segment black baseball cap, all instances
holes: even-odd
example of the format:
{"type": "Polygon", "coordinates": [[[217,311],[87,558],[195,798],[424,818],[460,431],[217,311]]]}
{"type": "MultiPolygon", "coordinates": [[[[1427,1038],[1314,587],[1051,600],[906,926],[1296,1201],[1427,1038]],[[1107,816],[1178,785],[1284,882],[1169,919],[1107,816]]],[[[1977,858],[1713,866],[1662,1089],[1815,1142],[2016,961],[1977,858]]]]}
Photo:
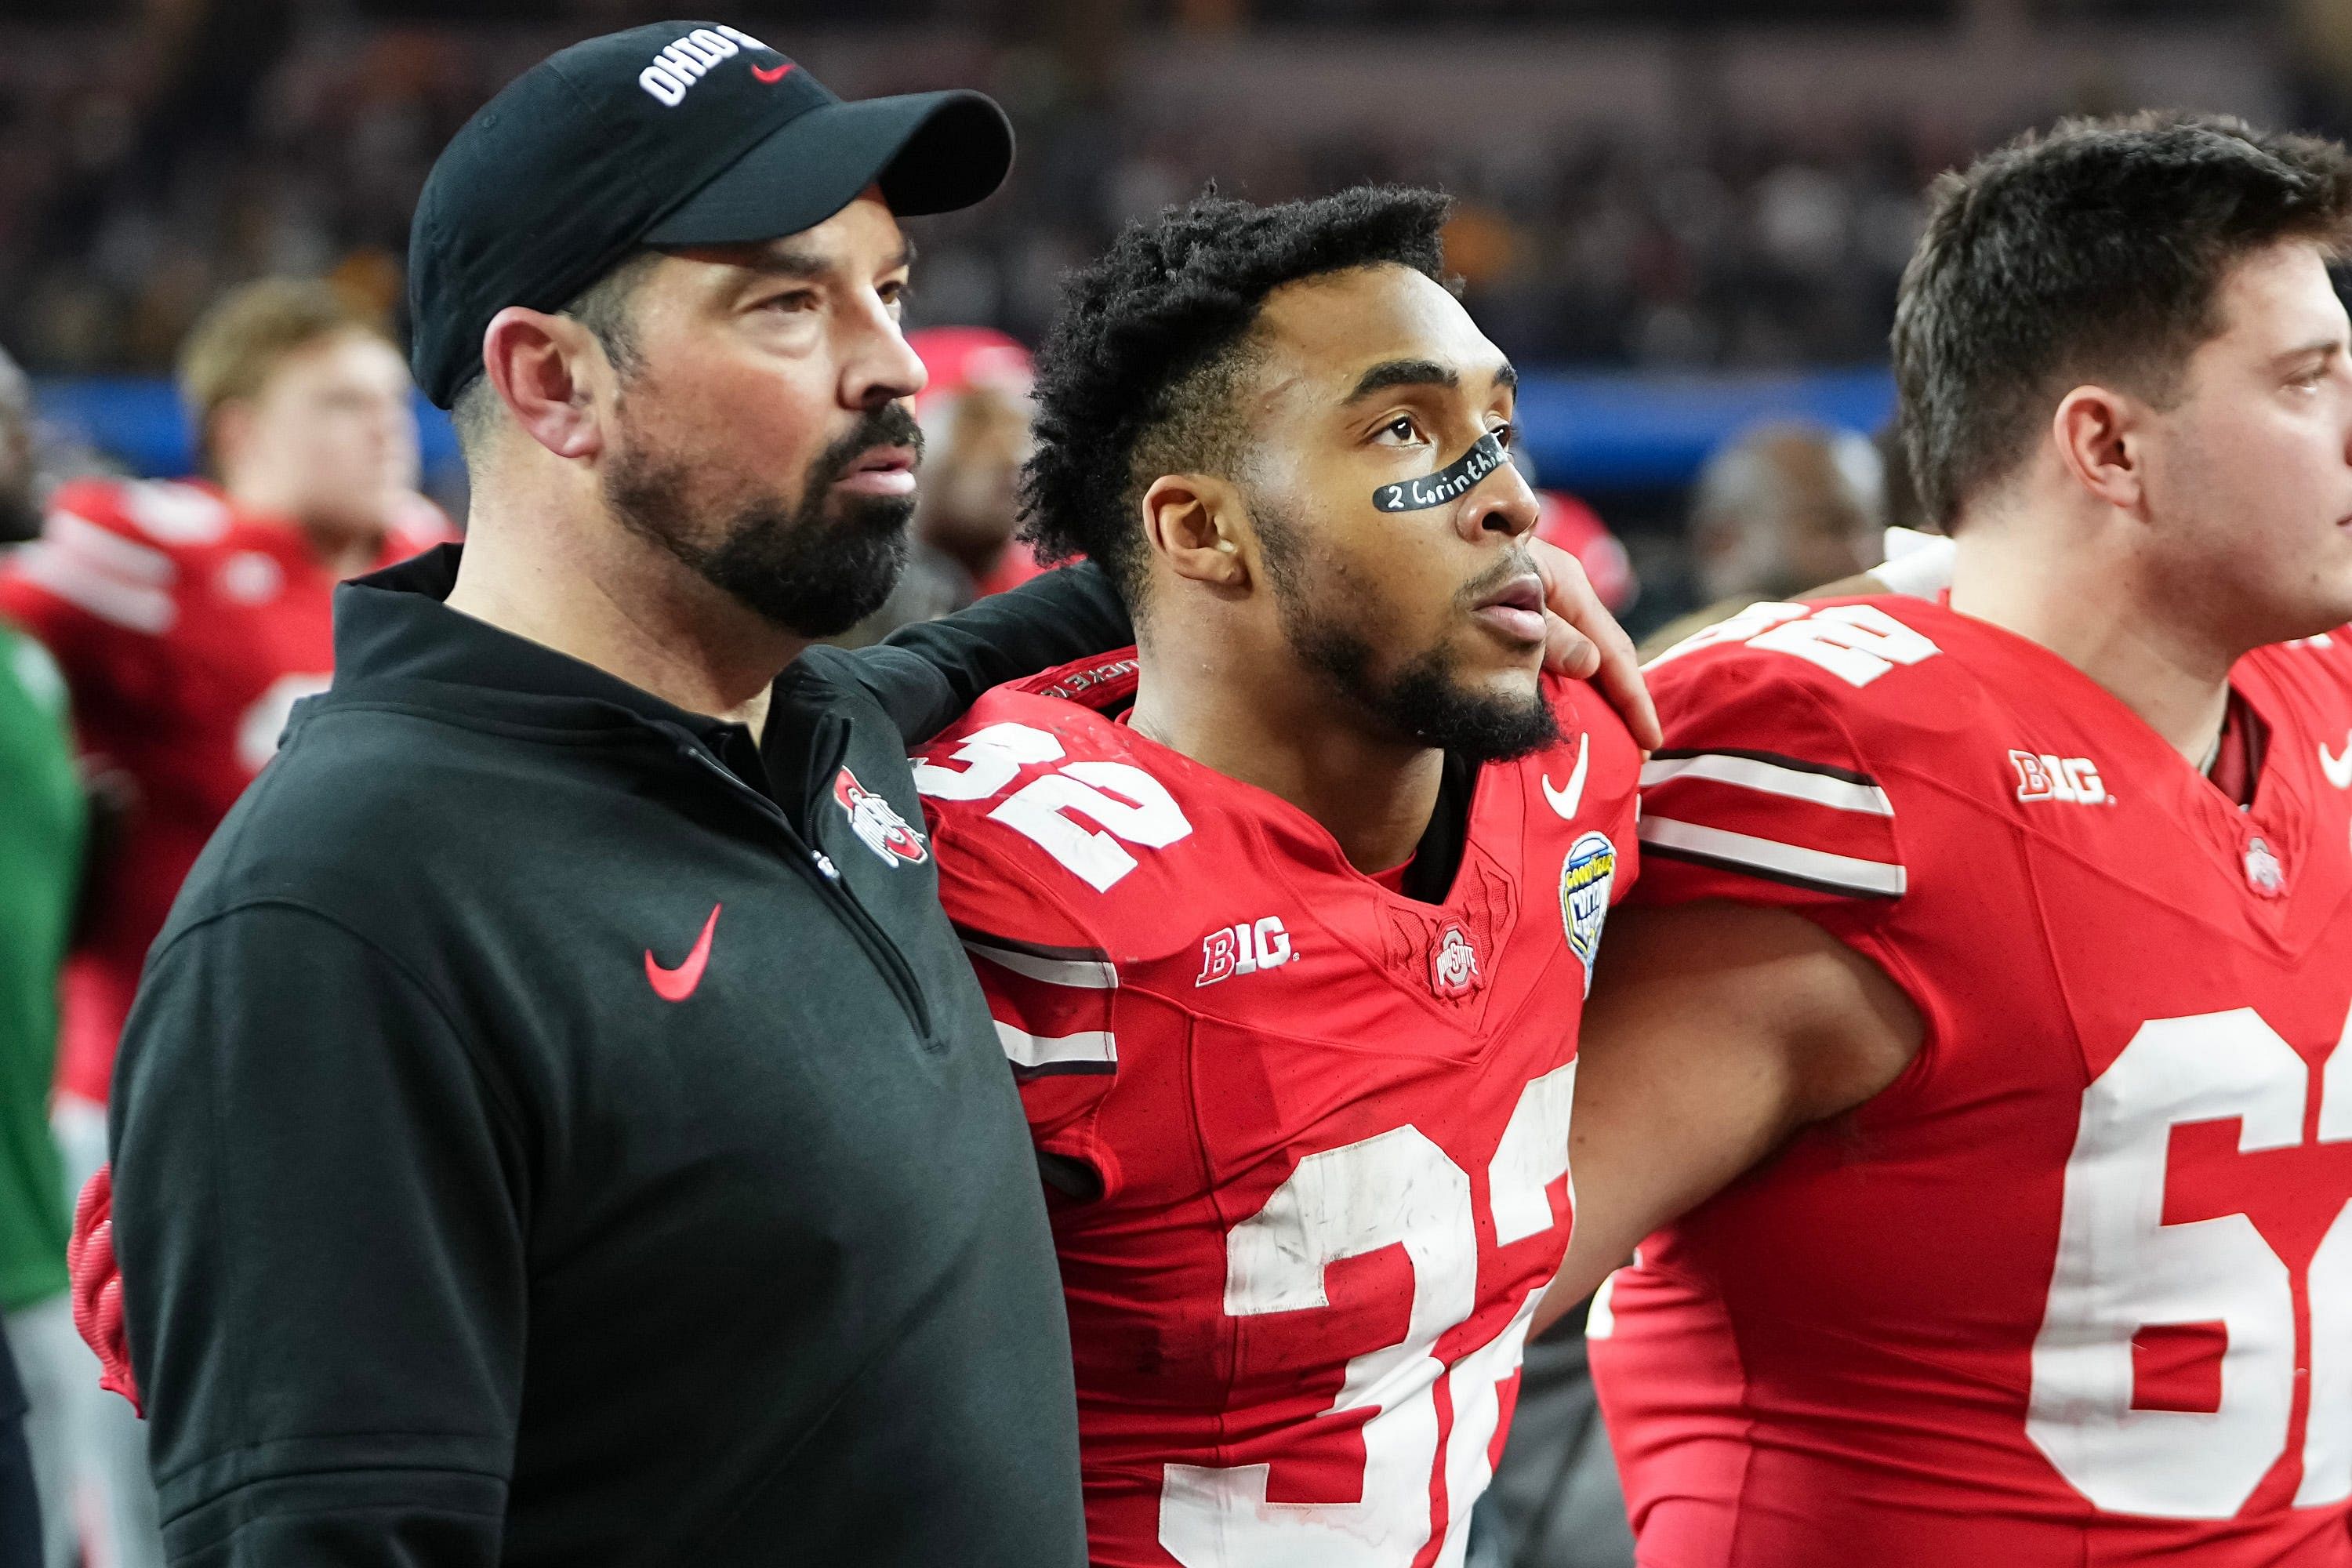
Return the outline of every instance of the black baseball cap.
{"type": "Polygon", "coordinates": [[[761,242],[803,230],[834,216],[872,184],[902,216],[954,210],[981,201],[1001,184],[1012,163],[1013,132],[1002,110],[983,94],[958,89],[844,102],[775,48],[730,26],[674,20],[592,38],[556,53],[508,85],[454,136],[428,175],[412,223],[408,282],[414,374],[427,396],[445,409],[482,368],[479,345],[491,317],[509,304],[551,310],[570,300],[635,247],[761,242]]]}

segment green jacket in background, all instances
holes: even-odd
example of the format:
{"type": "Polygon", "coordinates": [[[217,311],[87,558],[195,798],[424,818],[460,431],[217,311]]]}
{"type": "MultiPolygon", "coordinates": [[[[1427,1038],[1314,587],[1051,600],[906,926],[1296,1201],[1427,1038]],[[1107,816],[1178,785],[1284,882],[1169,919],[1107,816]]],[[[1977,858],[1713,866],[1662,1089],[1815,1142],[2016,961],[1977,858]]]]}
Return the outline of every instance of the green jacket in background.
{"type": "Polygon", "coordinates": [[[58,985],[79,879],[84,832],[84,800],[74,767],[63,679],[42,647],[20,633],[0,626],[0,1310],[14,1311],[64,1291],[69,1214],[59,1160],[48,1129],[47,1108],[58,1039],[58,985]]]}

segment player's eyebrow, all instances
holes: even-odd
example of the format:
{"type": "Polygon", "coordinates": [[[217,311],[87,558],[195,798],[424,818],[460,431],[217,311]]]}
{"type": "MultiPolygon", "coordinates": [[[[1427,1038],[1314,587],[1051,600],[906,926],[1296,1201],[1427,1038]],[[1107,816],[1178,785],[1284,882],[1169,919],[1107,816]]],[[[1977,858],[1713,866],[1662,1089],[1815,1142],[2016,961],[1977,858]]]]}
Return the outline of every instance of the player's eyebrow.
{"type": "Polygon", "coordinates": [[[2276,356],[2276,362],[2284,365],[2315,357],[2331,358],[2345,352],[2344,340],[2336,335],[2316,339],[2288,350],[2276,356]]]}
{"type": "MultiPolygon", "coordinates": [[[[1462,378],[1454,369],[1427,359],[1399,358],[1378,363],[1364,372],[1344,401],[1350,405],[1381,391],[1404,386],[1436,386],[1451,391],[1459,389],[1462,378]]],[[[1510,363],[1503,362],[1493,374],[1492,382],[1496,389],[1516,389],[1519,377],[1510,363]]]]}

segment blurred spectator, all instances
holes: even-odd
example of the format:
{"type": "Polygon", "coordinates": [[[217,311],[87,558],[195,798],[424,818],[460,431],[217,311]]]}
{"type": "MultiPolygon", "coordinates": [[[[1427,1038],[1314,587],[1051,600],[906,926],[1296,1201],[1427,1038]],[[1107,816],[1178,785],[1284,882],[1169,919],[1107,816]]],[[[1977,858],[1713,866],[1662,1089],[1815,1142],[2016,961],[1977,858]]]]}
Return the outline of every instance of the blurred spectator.
{"type": "MultiPolygon", "coordinates": [[[[79,880],[85,811],[69,739],[65,681],[39,643],[0,626],[0,1358],[13,1362],[16,1376],[0,1367],[0,1564],[12,1568],[26,1561],[68,1568],[78,1561],[72,1492],[71,1388],[86,1376],[88,1359],[73,1330],[64,1271],[68,1192],[47,1114],[58,1043],[58,987],[79,880]],[[7,1518],[31,1500],[11,1497],[12,1460],[26,1458],[38,1513],[7,1518]],[[38,1518],[37,1556],[19,1560],[9,1550],[34,1516],[38,1518]]],[[[28,392],[14,363],[0,354],[0,545],[19,543],[37,527],[28,392]]]]}
{"type": "MultiPolygon", "coordinates": [[[[0,614],[41,640],[65,674],[83,748],[96,768],[119,772],[133,789],[120,842],[94,870],[89,914],[66,969],[54,1124],[74,1188],[106,1158],[106,1101],[115,1047],[147,951],[188,868],[225,812],[269,758],[294,701],[326,687],[331,670],[331,592],[339,579],[404,557],[445,534],[446,525],[416,493],[416,439],[406,363],[381,329],[321,284],[268,281],[233,293],[201,321],[182,353],[181,384],[213,481],[167,483],[80,479],[55,492],[40,538],[0,567],[0,614]]],[[[85,1362],[76,1392],[87,1403],[84,1443],[118,1568],[162,1561],[142,1434],[122,1402],[94,1393],[95,1362],[85,1362]]]]}
{"type": "Polygon", "coordinates": [[[1865,572],[1881,560],[1886,515],[1885,468],[1878,448],[1863,435],[1800,424],[1778,423],[1759,426],[1718,451],[1703,468],[1695,489],[1688,531],[1698,585],[1706,607],[1669,624],[1643,643],[1646,657],[1753,602],[1786,599],[1865,572]]]}
{"type": "Polygon", "coordinates": [[[980,598],[1017,586],[1041,571],[1027,546],[1013,536],[1019,522],[1018,479],[1031,447],[1031,358],[1025,347],[1002,332],[984,328],[940,327],[909,332],[907,341],[925,363],[929,379],[914,404],[926,439],[919,497],[912,526],[908,565],[884,607],[841,640],[854,647],[875,641],[903,626],[948,615],[980,598]]]}

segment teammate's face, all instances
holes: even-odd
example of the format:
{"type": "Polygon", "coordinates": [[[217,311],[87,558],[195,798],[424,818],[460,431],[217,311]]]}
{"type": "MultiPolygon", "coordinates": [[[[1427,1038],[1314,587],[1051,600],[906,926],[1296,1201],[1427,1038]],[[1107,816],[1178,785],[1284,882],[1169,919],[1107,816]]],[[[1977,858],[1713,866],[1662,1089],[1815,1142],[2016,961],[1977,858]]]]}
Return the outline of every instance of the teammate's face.
{"type": "Polygon", "coordinates": [[[317,530],[342,537],[378,534],[412,502],[418,478],[418,447],[409,370],[397,350],[373,334],[351,330],[296,348],[278,360],[251,400],[224,409],[214,426],[224,472],[234,489],[317,530]]]}
{"type": "Polygon", "coordinates": [[[2193,352],[2178,403],[2151,418],[2147,469],[2147,547],[2157,574],[2176,584],[2181,601],[2247,646],[2318,633],[2352,620],[2352,355],[2346,312],[2315,247],[2294,242],[2259,253],[2233,267],[2218,291],[2222,331],[2193,352]]]}
{"type": "Polygon", "coordinates": [[[924,373],[898,324],[911,253],[887,205],[871,191],[822,226],[765,245],[704,248],[666,256],[650,268],[629,302],[637,364],[624,373],[604,475],[604,496],[616,516],[774,624],[804,637],[842,632],[881,605],[904,565],[921,437],[905,400],[922,387],[924,373]]]}
{"type": "Polygon", "coordinates": [[[1307,670],[1329,682],[1371,722],[1405,739],[1491,759],[1517,754],[1552,739],[1555,726],[1538,687],[1544,637],[1541,584],[1524,542],[1538,519],[1538,500],[1513,466],[1504,462],[1454,499],[1417,510],[1383,510],[1375,498],[1448,468],[1491,431],[1508,440],[1517,377],[1447,290],[1414,270],[1383,265],[1299,281],[1270,294],[1260,319],[1265,354],[1248,472],[1249,510],[1286,643],[1307,670]]]}

